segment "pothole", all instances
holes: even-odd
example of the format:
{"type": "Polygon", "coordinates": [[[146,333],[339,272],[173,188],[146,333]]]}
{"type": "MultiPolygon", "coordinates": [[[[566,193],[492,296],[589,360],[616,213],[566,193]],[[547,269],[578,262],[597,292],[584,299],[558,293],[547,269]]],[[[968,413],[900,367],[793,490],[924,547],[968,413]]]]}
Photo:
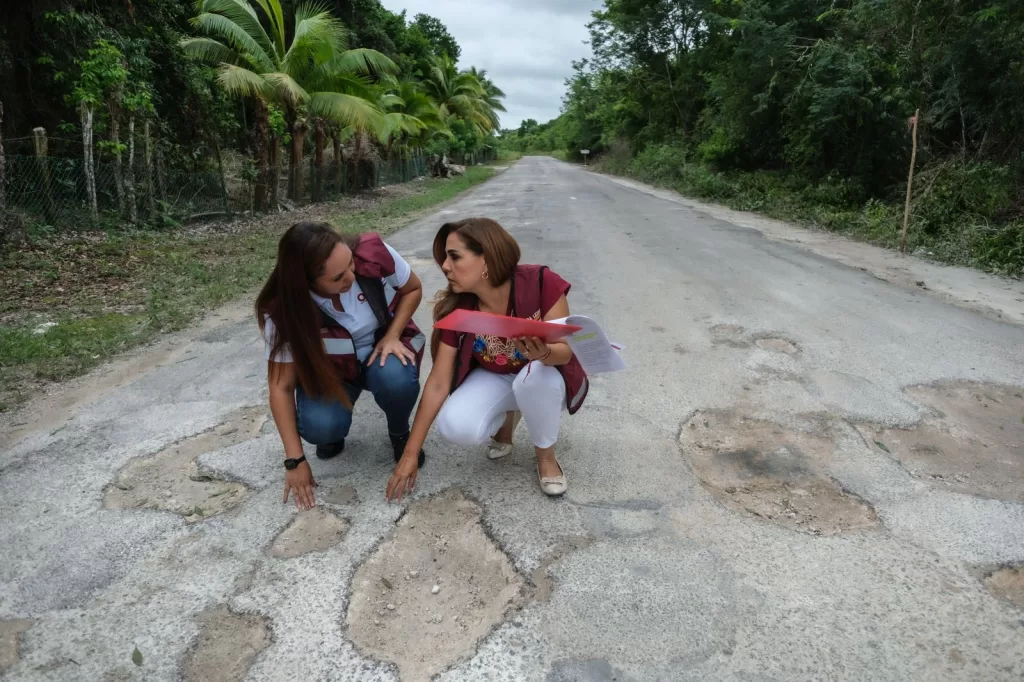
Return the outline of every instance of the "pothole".
{"type": "Polygon", "coordinates": [[[349,528],[348,521],[320,507],[315,507],[297,513],[294,519],[275,539],[267,551],[268,555],[275,558],[289,559],[313,552],[325,550],[339,543],[349,528]]]}
{"type": "Polygon", "coordinates": [[[746,331],[744,327],[738,325],[721,323],[712,326],[709,330],[711,334],[714,345],[725,345],[737,348],[747,348],[751,344],[745,339],[746,331]]]}
{"type": "Polygon", "coordinates": [[[188,522],[198,521],[234,507],[243,501],[247,493],[246,487],[239,483],[219,480],[212,476],[200,473],[195,461],[200,455],[229,447],[258,437],[266,417],[266,407],[244,408],[222,425],[172,445],[153,455],[132,460],[120,472],[115,480],[105,491],[104,507],[115,509],[155,509],[173,512],[184,516],[188,522]]]}
{"type": "Polygon", "coordinates": [[[226,606],[220,605],[202,612],[197,618],[200,628],[196,644],[186,658],[183,678],[188,682],[235,682],[245,678],[256,656],[271,644],[267,618],[256,615],[232,613],[226,606]]]}
{"type": "Polygon", "coordinates": [[[35,622],[31,620],[17,619],[15,620],[0,620],[0,672],[6,671],[16,665],[20,659],[19,642],[21,634],[29,629],[35,622]]]}
{"type": "Polygon", "coordinates": [[[843,489],[825,473],[824,465],[835,447],[826,426],[813,421],[798,429],[740,416],[731,411],[715,410],[697,413],[682,426],[680,442],[705,486],[731,507],[741,509],[791,529],[816,535],[833,535],[847,531],[876,527],[879,522],[874,510],[867,502],[843,489]]]}
{"type": "Polygon", "coordinates": [[[447,667],[471,657],[479,641],[491,631],[522,598],[523,582],[507,557],[485,533],[481,523],[481,508],[457,491],[450,490],[430,499],[414,503],[399,521],[393,534],[361,565],[354,576],[347,618],[349,637],[365,655],[396,664],[403,681],[427,680],[447,667]]]}
{"type": "Polygon", "coordinates": [[[777,337],[766,337],[758,339],[755,343],[760,348],[768,351],[790,355],[797,355],[800,351],[798,346],[792,342],[783,338],[777,337]]]}
{"type": "Polygon", "coordinates": [[[880,427],[875,425],[862,426],[862,431],[871,446],[886,452],[899,461],[912,476],[941,483],[955,491],[1024,503],[1024,388],[971,382],[956,382],[908,388],[906,392],[910,397],[934,410],[935,414],[910,429],[880,427]]]}
{"type": "Polygon", "coordinates": [[[984,585],[997,597],[1007,601],[1019,607],[1024,609],[1024,564],[1018,566],[1003,568],[995,571],[984,578],[984,585]]]}
{"type": "Polygon", "coordinates": [[[340,486],[332,489],[324,494],[322,498],[324,502],[341,506],[355,504],[359,502],[358,494],[355,488],[351,486],[340,486]]]}

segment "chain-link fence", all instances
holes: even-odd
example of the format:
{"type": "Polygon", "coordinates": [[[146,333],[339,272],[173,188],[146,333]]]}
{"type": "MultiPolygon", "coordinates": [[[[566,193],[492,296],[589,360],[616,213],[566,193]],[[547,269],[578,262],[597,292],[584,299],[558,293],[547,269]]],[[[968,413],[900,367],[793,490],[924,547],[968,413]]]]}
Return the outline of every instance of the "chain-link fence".
{"type": "MultiPolygon", "coordinates": [[[[290,209],[312,201],[331,201],[341,196],[376,187],[411,181],[428,173],[429,161],[419,153],[388,159],[334,157],[325,153],[319,166],[310,156],[303,160],[301,169],[291,170],[286,163],[269,169],[263,188],[255,162],[243,155],[226,153],[215,159],[176,156],[173,162],[166,160],[163,153],[138,153],[131,164],[127,153],[122,155],[120,165],[113,154],[94,154],[95,219],[89,179],[79,143],[78,156],[37,156],[8,152],[6,156],[6,210],[26,227],[59,231],[138,224],[170,225],[255,211],[261,192],[265,207],[290,209]]],[[[14,139],[14,150],[23,151],[14,139]]]]}

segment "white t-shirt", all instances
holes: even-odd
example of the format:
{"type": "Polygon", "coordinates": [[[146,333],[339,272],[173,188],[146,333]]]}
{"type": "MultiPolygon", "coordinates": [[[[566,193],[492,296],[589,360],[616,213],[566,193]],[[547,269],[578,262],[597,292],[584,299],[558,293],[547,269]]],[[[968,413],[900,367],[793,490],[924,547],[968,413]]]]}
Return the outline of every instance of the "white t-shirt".
{"type": "MultiPolygon", "coordinates": [[[[322,297],[311,291],[310,295],[319,308],[346,329],[352,337],[356,350],[356,355],[360,362],[366,362],[374,347],[374,337],[378,327],[377,319],[362,292],[357,280],[350,290],[340,295],[340,302],[344,312],[337,311],[329,298],[322,297]]],[[[384,284],[398,290],[408,282],[411,274],[411,266],[389,245],[385,244],[395,263],[395,274],[381,279],[384,284]]],[[[269,361],[276,331],[273,323],[269,316],[265,316],[264,338],[265,342],[265,356],[269,361]]],[[[294,360],[286,344],[273,361],[281,363],[290,363],[294,360]]]]}

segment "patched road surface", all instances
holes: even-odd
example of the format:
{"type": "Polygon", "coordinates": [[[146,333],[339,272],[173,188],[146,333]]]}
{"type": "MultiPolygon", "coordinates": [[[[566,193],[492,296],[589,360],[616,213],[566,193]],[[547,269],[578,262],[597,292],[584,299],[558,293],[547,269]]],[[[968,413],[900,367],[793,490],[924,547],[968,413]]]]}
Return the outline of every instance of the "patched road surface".
{"type": "Polygon", "coordinates": [[[597,318],[624,347],[629,371],[595,378],[586,407],[564,422],[558,453],[571,485],[565,499],[550,500],[540,492],[525,428],[519,427],[515,455],[494,463],[481,451],[453,448],[431,435],[415,498],[399,506],[384,503],[384,487],[393,465],[384,419],[370,398],[361,399],[345,455],[325,463],[313,458],[320,508],[303,514],[282,503],[282,448],[268,416],[262,344],[253,319],[214,322],[151,351],[136,373],[106,367],[80,385],[77,396],[51,401],[54,413],[16,416],[0,455],[0,678],[15,680],[865,680],[1021,680],[1024,674],[1024,328],[941,300],[923,288],[901,287],[797,244],[716,219],[692,206],[548,159],[527,158],[453,204],[387,239],[408,258],[428,290],[416,321],[429,322],[429,298],[443,282],[430,257],[432,236],[443,221],[479,214],[499,219],[518,239],[526,262],[547,263],[572,283],[571,309],[597,318]]]}

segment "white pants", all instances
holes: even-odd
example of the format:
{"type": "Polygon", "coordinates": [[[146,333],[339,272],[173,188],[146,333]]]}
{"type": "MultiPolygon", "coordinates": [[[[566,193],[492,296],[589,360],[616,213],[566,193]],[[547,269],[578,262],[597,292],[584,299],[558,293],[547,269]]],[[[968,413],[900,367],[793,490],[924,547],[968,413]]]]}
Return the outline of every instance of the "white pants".
{"type": "Polygon", "coordinates": [[[562,412],[566,407],[566,390],[563,378],[557,369],[534,361],[515,374],[497,374],[481,368],[473,369],[461,385],[447,398],[436,420],[437,430],[443,438],[454,444],[467,447],[487,443],[502,426],[507,412],[521,411],[535,448],[550,448],[557,442],[562,412]]]}

